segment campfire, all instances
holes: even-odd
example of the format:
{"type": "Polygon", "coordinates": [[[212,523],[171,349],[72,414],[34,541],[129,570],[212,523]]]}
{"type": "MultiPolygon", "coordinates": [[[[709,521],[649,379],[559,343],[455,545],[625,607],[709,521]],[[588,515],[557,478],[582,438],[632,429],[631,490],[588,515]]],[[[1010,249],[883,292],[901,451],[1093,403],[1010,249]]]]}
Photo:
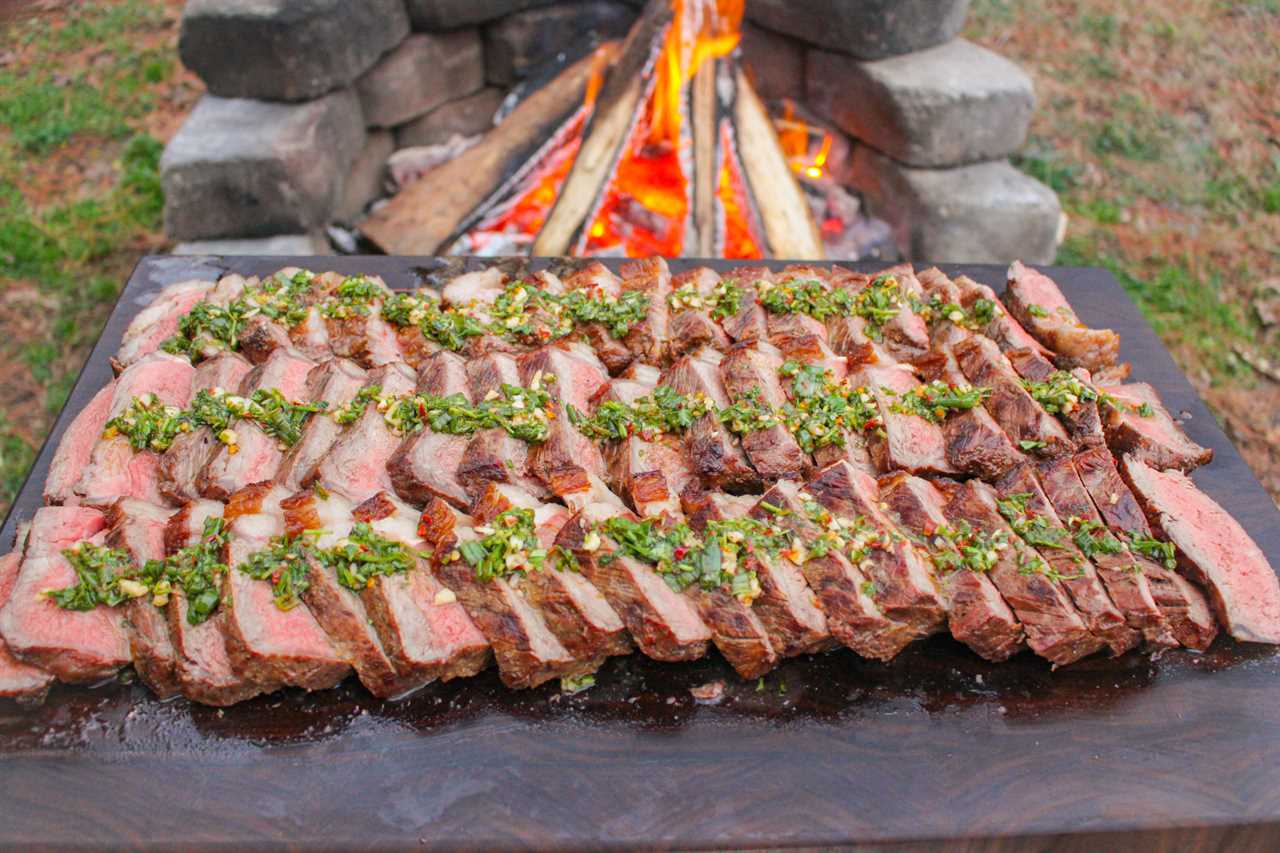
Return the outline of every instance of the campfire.
{"type": "Polygon", "coordinates": [[[363,222],[364,235],[392,254],[505,254],[621,256],[637,257],[653,255],[743,258],[779,257],[816,259],[824,256],[822,233],[801,181],[822,181],[833,138],[803,120],[790,108],[774,122],[738,58],[744,0],[650,0],[624,42],[605,44],[532,93],[476,145],[408,186],[363,222]]]}

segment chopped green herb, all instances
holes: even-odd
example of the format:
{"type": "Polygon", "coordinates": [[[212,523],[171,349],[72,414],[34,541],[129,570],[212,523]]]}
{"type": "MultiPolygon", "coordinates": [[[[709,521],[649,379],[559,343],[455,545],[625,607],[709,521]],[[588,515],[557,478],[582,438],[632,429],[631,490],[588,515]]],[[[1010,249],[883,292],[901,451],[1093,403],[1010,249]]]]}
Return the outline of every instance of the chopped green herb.
{"type": "Polygon", "coordinates": [[[703,395],[689,396],[679,394],[667,385],[656,387],[652,395],[642,397],[630,404],[613,401],[603,402],[589,419],[570,404],[567,410],[571,423],[585,435],[593,439],[620,440],[630,435],[639,434],[647,438],[660,433],[682,433],[700,417],[714,411],[713,403],[703,395]]]}
{"type": "Polygon", "coordinates": [[[1128,545],[1131,550],[1156,562],[1160,563],[1166,568],[1172,570],[1177,566],[1175,546],[1171,542],[1163,541],[1137,531],[1129,531],[1127,535],[1128,545]]]}
{"type": "Polygon", "coordinates": [[[917,386],[899,397],[891,407],[891,411],[920,417],[932,423],[941,423],[951,412],[972,410],[992,393],[990,388],[985,386],[951,385],[936,380],[917,386]]]}
{"type": "Polygon", "coordinates": [[[1000,552],[1009,547],[1009,536],[1007,531],[999,530],[991,532],[974,530],[968,522],[961,520],[955,525],[940,527],[929,542],[932,560],[939,569],[947,573],[962,569],[977,572],[987,572],[997,564],[1000,552]]]}
{"type": "Polygon", "coordinates": [[[720,410],[717,416],[733,434],[741,435],[766,429],[776,425],[780,422],[779,415],[766,404],[759,389],[753,387],[748,393],[740,397],[728,407],[720,410]]]}
{"type": "Polygon", "coordinates": [[[274,537],[268,547],[253,554],[236,568],[256,580],[269,580],[272,586],[273,596],[277,608],[283,611],[294,609],[301,601],[301,595],[311,586],[306,578],[308,557],[312,554],[310,537],[305,534],[297,537],[274,537]]]}
{"type": "Polygon", "coordinates": [[[416,566],[415,554],[405,545],[377,534],[367,522],[357,522],[345,538],[330,548],[316,549],[316,557],[324,565],[335,570],[339,584],[355,592],[372,585],[374,577],[407,573],[416,566]]]}
{"type": "Polygon", "coordinates": [[[734,279],[722,279],[715,287],[709,296],[701,296],[693,285],[685,285],[673,292],[668,298],[669,306],[675,311],[691,308],[696,309],[708,309],[713,320],[722,321],[736,315],[739,311],[743,290],[734,279]]]}
{"type": "Polygon", "coordinates": [[[220,517],[212,517],[205,520],[200,539],[195,543],[185,547],[161,561],[149,561],[145,572],[155,578],[153,604],[164,606],[173,588],[180,588],[186,600],[188,624],[199,625],[211,616],[219,604],[221,579],[228,567],[221,560],[222,549],[228,539],[224,520],[220,517]]]}
{"type": "Polygon", "coordinates": [[[126,437],[134,451],[149,450],[162,452],[170,447],[177,435],[191,431],[192,425],[190,417],[180,408],[163,404],[155,395],[149,393],[139,397],[135,397],[125,411],[105,424],[103,438],[111,438],[119,434],[126,437]]]}
{"type": "Polygon", "coordinates": [[[582,692],[596,685],[596,680],[594,674],[584,674],[579,676],[568,676],[562,677],[560,681],[561,693],[569,695],[573,695],[582,692]]]}
{"type": "Polygon", "coordinates": [[[102,546],[87,542],[81,542],[61,552],[75,572],[77,580],[75,584],[66,588],[46,590],[42,593],[60,608],[88,612],[100,605],[114,606],[148,593],[148,587],[137,580],[139,572],[126,551],[102,546]]]}
{"type": "Polygon", "coordinates": [[[1144,402],[1140,405],[1133,409],[1138,415],[1144,418],[1149,418],[1155,416],[1155,411],[1152,405],[1148,402],[1144,402]]]}
{"type": "Polygon", "coordinates": [[[321,303],[320,308],[322,314],[328,318],[344,319],[356,316],[368,316],[372,309],[373,304],[389,296],[391,292],[379,282],[364,276],[350,276],[342,281],[335,290],[333,294],[321,303]]]}
{"type": "Polygon", "coordinates": [[[256,284],[247,285],[241,295],[223,307],[202,299],[187,314],[180,318],[177,333],[161,344],[163,351],[187,356],[194,361],[218,351],[234,351],[239,349],[239,335],[248,319],[261,314],[290,327],[299,323],[307,315],[303,297],[313,288],[314,274],[300,270],[292,276],[275,275],[256,284]]]}
{"type": "Polygon", "coordinates": [[[1049,316],[1049,311],[1042,306],[1033,303],[1027,305],[1027,310],[1030,315],[1036,317],[1041,318],[1049,316]]]}
{"type": "Polygon", "coordinates": [[[1031,395],[1049,414],[1072,413],[1080,403],[1095,402],[1113,402],[1113,398],[1098,391],[1090,385],[1068,371],[1056,370],[1045,381],[1022,380],[1022,384],[1031,395]]]}
{"type": "Polygon", "coordinates": [[[861,593],[865,596],[870,597],[874,596],[877,588],[875,582],[870,580],[864,580],[860,587],[861,593]]]}
{"type": "Polygon", "coordinates": [[[1041,440],[1027,439],[1018,440],[1018,444],[1021,449],[1028,452],[1042,449],[1047,447],[1047,443],[1041,440]]]}
{"type": "Polygon", "coordinates": [[[1054,525],[1044,516],[1031,513],[1028,508],[1032,493],[1023,493],[1010,494],[1007,498],[996,501],[1000,513],[1008,522],[1021,539],[1034,546],[1061,549],[1066,547],[1068,539],[1067,531],[1054,525]]]}
{"type": "Polygon", "coordinates": [[[540,569],[549,553],[538,544],[533,511],[524,507],[502,511],[490,524],[477,527],[476,532],[482,534],[482,538],[459,543],[458,552],[475,571],[478,580],[489,581],[518,572],[526,573],[540,569]]]}
{"type": "Polygon", "coordinates": [[[1087,557],[1091,559],[1098,554],[1119,554],[1125,552],[1125,547],[1121,541],[1111,534],[1105,525],[1097,521],[1073,517],[1067,521],[1072,531],[1072,540],[1078,549],[1087,557]]]}

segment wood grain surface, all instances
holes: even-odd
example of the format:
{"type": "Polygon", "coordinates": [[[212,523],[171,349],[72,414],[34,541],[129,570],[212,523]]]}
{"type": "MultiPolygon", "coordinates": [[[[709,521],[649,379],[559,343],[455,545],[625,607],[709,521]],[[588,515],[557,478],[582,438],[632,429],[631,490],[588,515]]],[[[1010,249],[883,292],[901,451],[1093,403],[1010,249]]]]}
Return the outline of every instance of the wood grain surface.
{"type": "MultiPolygon", "coordinates": [[[[717,656],[688,665],[659,665],[634,656],[607,663],[592,690],[565,698],[553,686],[517,693],[502,689],[492,671],[474,679],[432,686],[399,703],[377,702],[352,683],[323,693],[284,692],[220,711],[177,702],[157,703],[139,686],[118,682],[92,689],[57,687],[41,709],[0,705],[0,846],[9,847],[386,847],[734,847],[847,844],[915,849],[1276,849],[1280,844],[1280,669],[1275,649],[1219,641],[1209,653],[1089,660],[1056,673],[1026,653],[1005,664],[988,664],[947,638],[933,638],[886,665],[860,660],[847,651],[788,662],[760,682],[742,683],[717,656]],[[727,696],[719,706],[697,706],[687,690],[715,678],[727,682],[727,696]]],[[[1173,413],[1188,413],[1187,432],[1217,455],[1194,479],[1242,522],[1272,560],[1280,565],[1280,514],[1114,279],[1100,269],[1051,269],[1086,323],[1116,327],[1137,378],[1153,383],[1173,413]]],[[[73,414],[105,380],[124,325],[165,283],[223,272],[268,273],[289,262],[318,269],[379,273],[394,287],[411,287],[441,271],[439,261],[387,257],[227,259],[157,257],[141,261],[0,536],[8,547],[16,521],[31,517],[55,442],[73,414]]],[[[944,266],[1000,288],[1004,270],[993,267],[944,266]]]]}

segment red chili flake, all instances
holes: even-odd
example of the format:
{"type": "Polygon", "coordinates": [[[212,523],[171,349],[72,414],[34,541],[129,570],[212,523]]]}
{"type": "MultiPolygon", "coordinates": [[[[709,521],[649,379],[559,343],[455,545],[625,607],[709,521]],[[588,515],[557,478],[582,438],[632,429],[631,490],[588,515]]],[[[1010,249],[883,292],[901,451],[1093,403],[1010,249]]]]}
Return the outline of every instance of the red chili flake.
{"type": "Polygon", "coordinates": [[[683,546],[680,546],[674,549],[674,555],[675,559],[680,559],[684,557],[688,552],[687,548],[683,546]]]}
{"type": "Polygon", "coordinates": [[[417,532],[418,537],[426,537],[428,529],[426,524],[427,523],[423,522],[418,525],[417,532]]]}
{"type": "Polygon", "coordinates": [[[277,569],[271,573],[271,580],[273,584],[279,583],[281,573],[280,569],[277,569]]]}

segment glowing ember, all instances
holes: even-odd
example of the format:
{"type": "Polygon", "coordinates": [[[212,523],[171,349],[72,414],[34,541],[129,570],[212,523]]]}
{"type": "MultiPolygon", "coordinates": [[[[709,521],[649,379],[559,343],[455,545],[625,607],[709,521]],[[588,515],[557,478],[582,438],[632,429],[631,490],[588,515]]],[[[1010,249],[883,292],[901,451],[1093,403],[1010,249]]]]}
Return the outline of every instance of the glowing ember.
{"type": "Polygon", "coordinates": [[[724,238],[723,257],[737,259],[758,259],[764,256],[761,245],[754,232],[752,219],[748,211],[745,188],[735,157],[730,154],[732,142],[730,129],[726,124],[722,133],[722,149],[725,153],[719,173],[717,193],[724,212],[724,238]]]}
{"type": "Polygon", "coordinates": [[[783,115],[775,119],[774,125],[778,130],[781,146],[793,171],[814,180],[822,179],[826,174],[826,165],[834,141],[830,132],[809,124],[798,118],[792,101],[786,98],[783,102],[783,115]]]}

